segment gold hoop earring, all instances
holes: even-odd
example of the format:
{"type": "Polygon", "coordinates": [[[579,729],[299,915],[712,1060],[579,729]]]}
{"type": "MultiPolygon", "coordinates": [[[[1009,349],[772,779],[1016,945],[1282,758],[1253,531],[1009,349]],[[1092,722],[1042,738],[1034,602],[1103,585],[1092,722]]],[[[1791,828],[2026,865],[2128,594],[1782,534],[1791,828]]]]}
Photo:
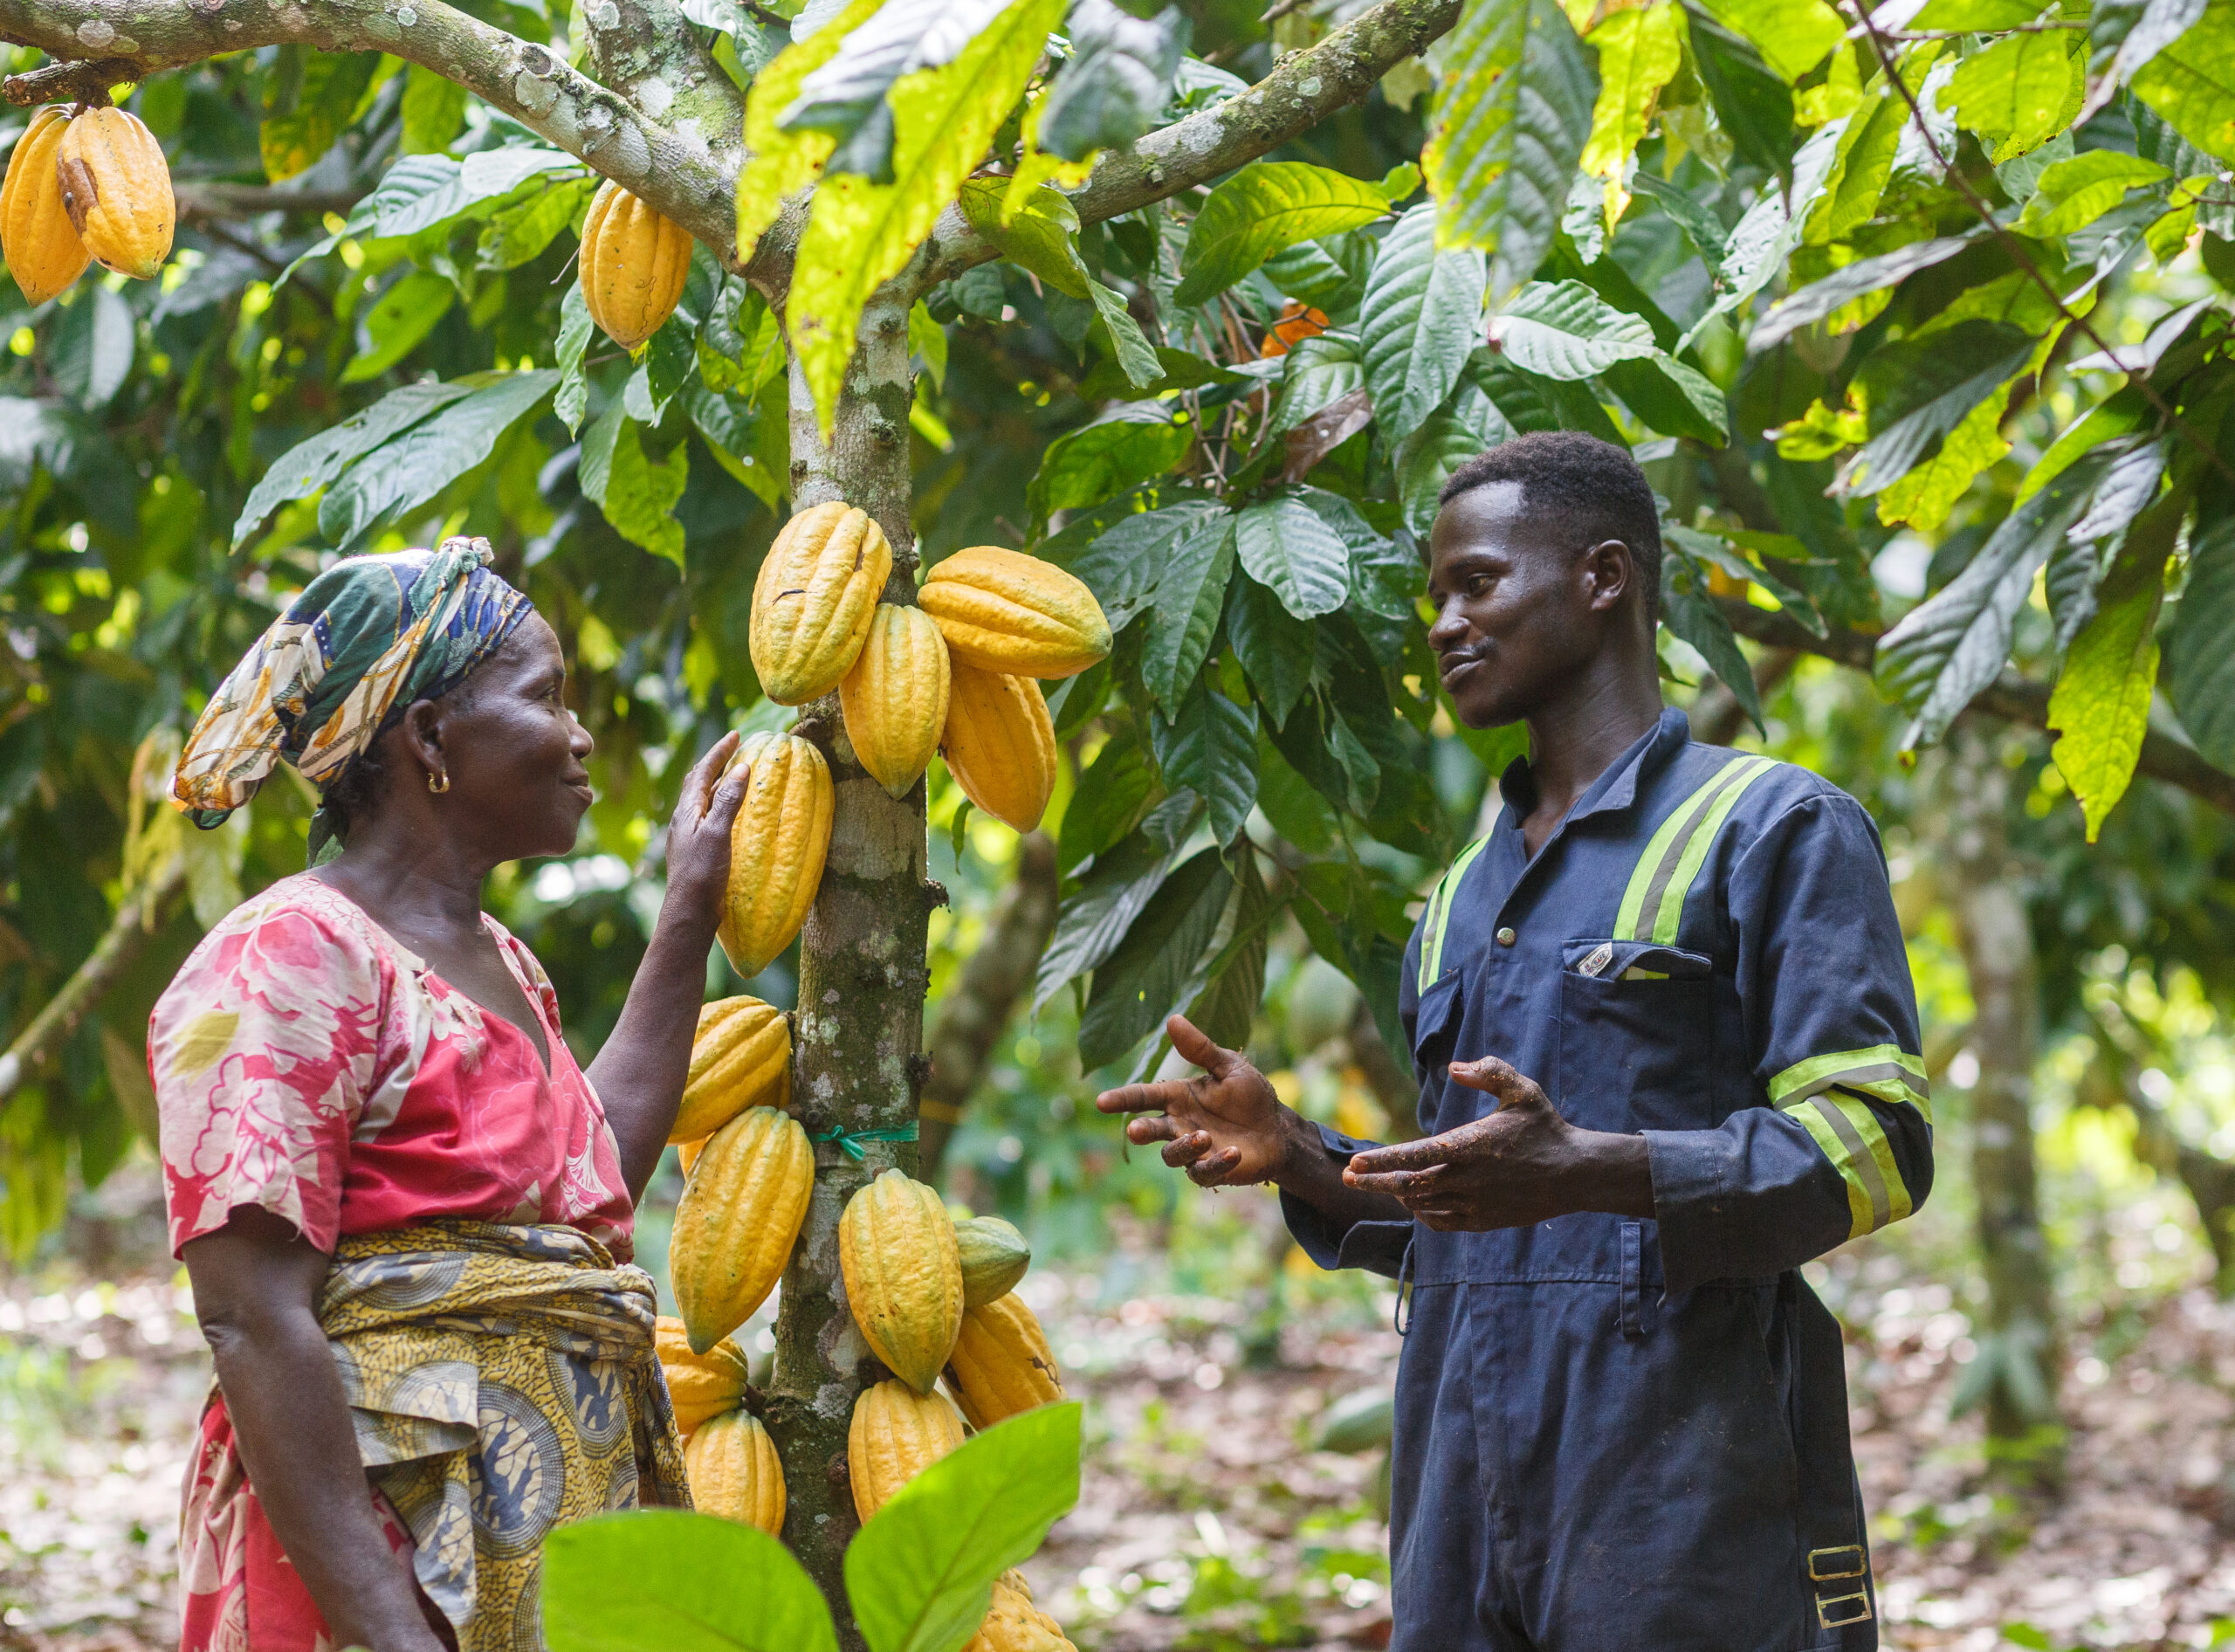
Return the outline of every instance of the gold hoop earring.
{"type": "Polygon", "coordinates": [[[430,793],[438,795],[447,792],[450,786],[450,781],[446,772],[439,774],[430,772],[427,780],[427,786],[430,793]]]}

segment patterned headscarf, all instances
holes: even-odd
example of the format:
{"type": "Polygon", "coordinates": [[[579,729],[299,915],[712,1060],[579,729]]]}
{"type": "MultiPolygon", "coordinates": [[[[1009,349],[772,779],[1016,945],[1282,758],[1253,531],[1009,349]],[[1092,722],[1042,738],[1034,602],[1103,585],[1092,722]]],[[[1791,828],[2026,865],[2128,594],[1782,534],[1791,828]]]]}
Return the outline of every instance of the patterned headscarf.
{"type": "MultiPolygon", "coordinates": [[[[202,829],[215,828],[250,800],[280,760],[289,762],[324,793],[417,700],[436,699],[455,687],[499,645],[532,608],[525,595],[490,569],[491,548],[484,539],[451,538],[435,549],[346,558],[316,577],[218,686],[185,745],[173,780],[171,801],[202,829]]],[[[332,824],[322,807],[312,823],[309,853],[314,864],[332,834],[332,824]]]]}

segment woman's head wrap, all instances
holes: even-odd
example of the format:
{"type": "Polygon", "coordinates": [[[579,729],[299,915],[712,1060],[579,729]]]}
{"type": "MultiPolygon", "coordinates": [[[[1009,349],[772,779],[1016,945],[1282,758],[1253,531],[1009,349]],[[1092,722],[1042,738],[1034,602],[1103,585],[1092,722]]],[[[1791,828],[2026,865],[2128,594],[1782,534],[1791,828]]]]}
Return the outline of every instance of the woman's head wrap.
{"type": "MultiPolygon", "coordinates": [[[[437,548],[345,559],[316,577],[218,686],[186,743],[171,785],[173,803],[203,828],[214,828],[248,802],[282,759],[325,793],[416,702],[447,693],[499,647],[532,608],[525,595],[491,570],[488,540],[452,537],[437,548]]],[[[323,808],[312,823],[310,850],[314,863],[333,830],[323,808]]]]}

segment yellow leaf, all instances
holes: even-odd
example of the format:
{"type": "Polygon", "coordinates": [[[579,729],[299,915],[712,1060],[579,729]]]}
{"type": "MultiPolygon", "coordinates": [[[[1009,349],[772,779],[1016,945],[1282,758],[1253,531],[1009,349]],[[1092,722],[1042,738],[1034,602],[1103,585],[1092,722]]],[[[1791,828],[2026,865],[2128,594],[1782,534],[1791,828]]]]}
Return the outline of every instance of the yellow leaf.
{"type": "Polygon", "coordinates": [[[2129,784],[2145,734],[2159,661],[2155,630],[2167,563],[2189,501],[2184,490],[2163,497],[2135,520],[2100,587],[2097,612],[2071,644],[2050,702],[2047,724],[2057,736],[2051,758],[2082,806],[2087,842],[2094,843],[2101,824],[2129,784]]]}
{"type": "Polygon", "coordinates": [[[747,97],[743,134],[749,155],[739,173],[737,187],[737,240],[739,262],[748,260],[760,235],[775,221],[786,197],[811,183],[835,148],[836,139],[826,133],[809,130],[786,132],[776,122],[797,99],[804,79],[836,55],[846,35],[877,11],[884,0],[855,0],[848,8],[807,38],[786,48],[756,76],[747,97]]]}
{"type": "Polygon", "coordinates": [[[832,430],[840,387],[855,350],[862,310],[877,288],[901,271],[985,151],[1001,121],[1021,96],[1050,31],[1061,18],[1065,0],[1015,0],[949,65],[903,76],[887,93],[895,120],[892,184],[881,186],[856,175],[825,176],[816,190],[810,221],[799,247],[786,314],[788,328],[827,440],[832,430]]]}
{"type": "Polygon", "coordinates": [[[1660,93],[1676,73],[1681,63],[1681,11],[1674,0],[1658,0],[1644,9],[1613,11],[1585,39],[1598,50],[1600,85],[1581,162],[1584,171],[1606,180],[1606,221],[1612,230],[1631,199],[1622,186],[1630,158],[1646,133],[1660,93]]]}

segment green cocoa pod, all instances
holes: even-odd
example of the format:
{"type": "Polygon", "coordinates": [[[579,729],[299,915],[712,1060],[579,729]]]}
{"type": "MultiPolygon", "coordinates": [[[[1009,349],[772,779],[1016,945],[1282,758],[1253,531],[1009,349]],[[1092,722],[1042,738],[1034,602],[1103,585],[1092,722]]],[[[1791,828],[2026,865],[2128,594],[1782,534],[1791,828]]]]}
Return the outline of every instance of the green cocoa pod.
{"type": "Polygon", "coordinates": [[[1015,1226],[998,1217],[979,1217],[954,1223],[960,1254],[966,1310],[979,1308],[1008,1293],[1027,1272],[1031,1258],[1030,1247],[1015,1226]]]}

